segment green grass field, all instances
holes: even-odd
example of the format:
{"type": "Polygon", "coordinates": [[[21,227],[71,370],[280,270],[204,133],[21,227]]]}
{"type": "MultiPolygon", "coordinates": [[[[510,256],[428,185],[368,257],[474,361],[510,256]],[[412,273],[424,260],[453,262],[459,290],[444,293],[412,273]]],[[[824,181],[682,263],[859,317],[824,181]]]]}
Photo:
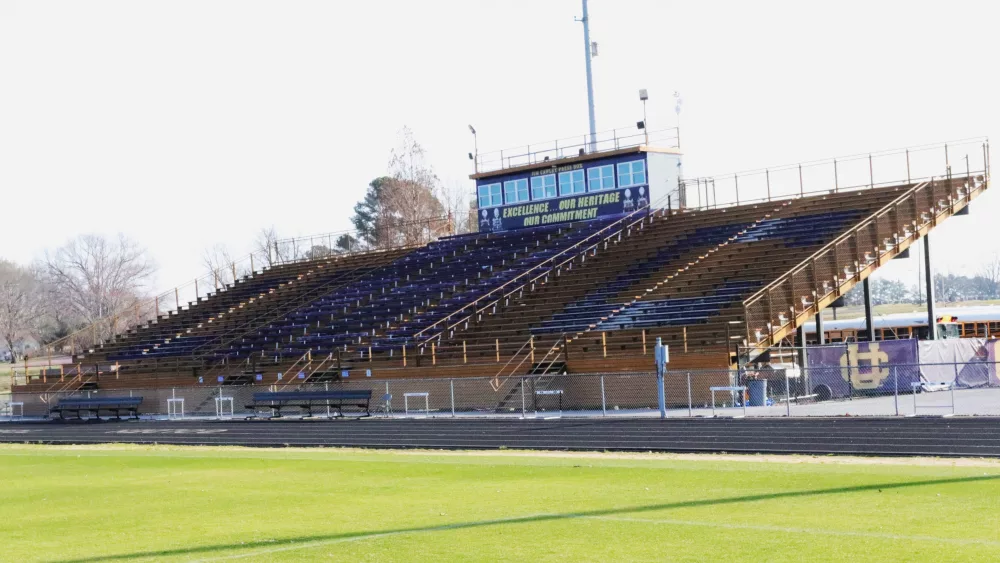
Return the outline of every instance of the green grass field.
{"type": "Polygon", "coordinates": [[[995,561],[1000,559],[1000,463],[985,461],[913,460],[856,460],[837,458],[752,458],[633,455],[542,455],[513,452],[459,454],[341,450],[276,450],[119,446],[79,447],[0,446],[0,559],[7,561],[470,561],[851,561],[995,561]]]}

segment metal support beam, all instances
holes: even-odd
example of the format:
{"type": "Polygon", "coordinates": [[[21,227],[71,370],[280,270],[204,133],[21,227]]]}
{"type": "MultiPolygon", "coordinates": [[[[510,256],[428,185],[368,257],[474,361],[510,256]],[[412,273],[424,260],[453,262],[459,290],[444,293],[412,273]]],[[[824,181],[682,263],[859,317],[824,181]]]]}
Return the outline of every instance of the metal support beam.
{"type": "Polygon", "coordinates": [[[820,346],[825,344],[825,335],[823,325],[822,312],[818,312],[815,317],[815,324],[817,336],[817,342],[820,346]]]}
{"type": "Polygon", "coordinates": [[[796,338],[796,345],[798,348],[798,363],[801,369],[805,367],[806,359],[806,335],[805,326],[804,324],[797,327],[796,338]]]}
{"type": "Polygon", "coordinates": [[[863,294],[865,313],[865,324],[867,336],[867,341],[871,342],[875,341],[872,300],[870,285],[870,278],[866,278],[863,282],[863,294]]]}
{"type": "Polygon", "coordinates": [[[928,340],[937,340],[936,329],[935,292],[933,281],[933,271],[931,257],[931,251],[930,236],[929,233],[923,237],[924,259],[925,277],[927,301],[928,340]]]}

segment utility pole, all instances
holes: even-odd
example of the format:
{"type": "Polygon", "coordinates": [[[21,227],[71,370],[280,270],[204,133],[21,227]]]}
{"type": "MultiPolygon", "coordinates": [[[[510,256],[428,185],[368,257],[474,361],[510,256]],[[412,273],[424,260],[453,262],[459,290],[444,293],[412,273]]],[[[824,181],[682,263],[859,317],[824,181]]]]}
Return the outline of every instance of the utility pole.
{"type": "Polygon", "coordinates": [[[592,45],[590,40],[589,27],[589,23],[588,0],[582,0],[582,18],[577,20],[583,23],[585,46],[586,75],[587,85],[589,124],[590,134],[589,149],[592,153],[596,151],[596,127],[593,88],[592,71],[592,45]]]}

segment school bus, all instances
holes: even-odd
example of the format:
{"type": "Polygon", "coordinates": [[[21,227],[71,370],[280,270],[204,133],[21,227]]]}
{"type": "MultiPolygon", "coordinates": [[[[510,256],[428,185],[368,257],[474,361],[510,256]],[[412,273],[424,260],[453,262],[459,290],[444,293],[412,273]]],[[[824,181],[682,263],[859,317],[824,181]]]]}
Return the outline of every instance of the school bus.
{"type": "MultiPolygon", "coordinates": [[[[935,327],[937,339],[958,338],[1000,338],[1000,306],[941,307],[938,311],[935,327]]],[[[927,339],[929,335],[926,312],[917,312],[909,313],[898,313],[873,316],[873,326],[875,340],[927,339]]],[[[823,325],[826,343],[867,341],[865,317],[847,319],[824,320],[823,325]]],[[[808,344],[817,344],[815,322],[805,324],[806,340],[808,344]]]]}

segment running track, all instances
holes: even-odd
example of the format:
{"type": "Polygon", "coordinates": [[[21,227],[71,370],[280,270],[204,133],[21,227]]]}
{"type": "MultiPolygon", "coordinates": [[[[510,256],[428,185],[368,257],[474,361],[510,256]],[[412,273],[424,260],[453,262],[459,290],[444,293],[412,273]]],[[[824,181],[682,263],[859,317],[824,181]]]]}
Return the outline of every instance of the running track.
{"type": "Polygon", "coordinates": [[[515,419],[443,419],[299,421],[200,421],[46,422],[0,423],[0,442],[67,444],[106,443],[152,443],[188,445],[235,445],[261,447],[307,446],[389,448],[595,450],[640,451],[954,456],[1000,457],[1000,418],[921,418],[899,419],[848,418],[750,419],[612,419],[519,420],[515,419]]]}

